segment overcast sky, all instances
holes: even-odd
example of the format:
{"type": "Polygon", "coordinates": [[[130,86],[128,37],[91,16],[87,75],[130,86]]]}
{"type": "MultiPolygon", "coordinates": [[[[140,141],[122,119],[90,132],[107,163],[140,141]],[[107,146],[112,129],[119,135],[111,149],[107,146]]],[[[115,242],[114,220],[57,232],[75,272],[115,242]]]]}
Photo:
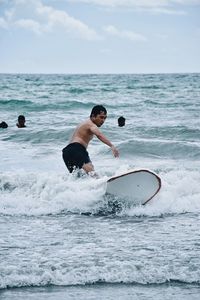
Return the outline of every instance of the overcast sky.
{"type": "Polygon", "coordinates": [[[0,73],[153,73],[200,72],[200,0],[0,0],[0,73]]]}

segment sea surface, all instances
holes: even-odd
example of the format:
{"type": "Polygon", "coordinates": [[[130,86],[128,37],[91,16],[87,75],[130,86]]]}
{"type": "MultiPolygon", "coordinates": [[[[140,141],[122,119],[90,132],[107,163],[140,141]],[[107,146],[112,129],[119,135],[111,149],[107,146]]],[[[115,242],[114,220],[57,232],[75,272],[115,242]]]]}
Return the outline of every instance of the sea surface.
{"type": "Polygon", "coordinates": [[[63,300],[74,299],[152,299],[156,300],[175,299],[200,299],[200,106],[200,74],[82,75],[0,74],[0,120],[8,123],[8,129],[0,129],[0,300],[43,299],[63,300]],[[69,174],[62,160],[61,150],[66,146],[75,127],[79,122],[89,117],[92,107],[100,103],[107,108],[108,116],[101,130],[119,150],[120,158],[114,158],[110,149],[95,137],[87,149],[100,179],[92,178],[88,176],[79,177],[69,174]],[[128,206],[123,202],[120,210],[113,211],[105,194],[106,182],[110,176],[117,175],[133,169],[148,169],[158,174],[162,181],[162,189],[146,206],[128,206]],[[18,129],[16,125],[19,114],[25,115],[27,128],[18,129]],[[125,127],[118,127],[117,120],[122,114],[126,119],[125,127]]]}

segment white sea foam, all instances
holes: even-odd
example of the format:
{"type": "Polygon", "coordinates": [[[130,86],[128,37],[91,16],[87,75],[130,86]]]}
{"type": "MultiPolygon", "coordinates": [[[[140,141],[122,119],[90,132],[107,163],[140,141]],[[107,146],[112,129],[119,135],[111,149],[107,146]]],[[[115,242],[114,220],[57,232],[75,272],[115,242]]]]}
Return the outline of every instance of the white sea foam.
{"type": "Polygon", "coordinates": [[[188,283],[194,283],[199,284],[200,273],[199,269],[195,269],[191,272],[191,264],[183,266],[177,257],[173,263],[165,263],[165,259],[170,259],[164,255],[158,259],[151,257],[149,261],[144,261],[142,257],[147,255],[147,251],[143,250],[136,256],[137,260],[133,258],[127,257],[123,259],[115,260],[105,252],[104,258],[100,259],[95,262],[91,252],[98,249],[92,248],[88,248],[88,253],[84,257],[86,262],[83,262],[83,252],[86,247],[80,245],[78,250],[77,247],[71,250],[66,250],[66,253],[59,251],[55,253],[47,258],[43,253],[34,249],[35,253],[31,256],[29,255],[29,263],[18,260],[12,265],[8,266],[4,263],[1,263],[1,273],[4,277],[0,282],[0,288],[12,287],[58,285],[64,286],[75,285],[82,285],[102,282],[109,283],[122,283],[157,284],[167,283],[170,281],[176,281],[188,283]],[[60,261],[59,255],[62,256],[62,261],[60,261]]]}
{"type": "MultiPolygon", "coordinates": [[[[0,213],[13,215],[20,214],[30,215],[51,214],[56,214],[64,211],[68,212],[79,213],[89,212],[92,213],[97,210],[100,205],[105,201],[104,197],[108,176],[104,176],[99,179],[95,179],[88,176],[78,178],[74,175],[52,172],[32,173],[22,172],[18,173],[8,172],[0,175],[0,185],[1,189],[0,202],[0,213]]],[[[125,206],[121,213],[122,215],[135,216],[141,215],[158,216],[164,214],[192,212],[200,212],[200,189],[199,185],[200,177],[200,173],[196,171],[180,170],[171,170],[159,174],[162,179],[162,186],[161,190],[155,198],[150,201],[147,205],[139,207],[132,206],[128,208],[125,206]]],[[[119,168],[116,174],[122,173],[126,167],[125,165],[119,168]]]]}
{"type": "Polygon", "coordinates": [[[88,177],[86,178],[77,178],[73,176],[54,173],[47,173],[36,174],[32,173],[23,173],[18,174],[8,173],[1,176],[1,186],[2,192],[0,198],[0,212],[4,214],[23,214],[28,215],[51,214],[61,213],[64,210],[74,212],[83,212],[86,210],[91,209],[91,205],[94,205],[101,197],[105,191],[105,179],[96,179],[88,177]]]}

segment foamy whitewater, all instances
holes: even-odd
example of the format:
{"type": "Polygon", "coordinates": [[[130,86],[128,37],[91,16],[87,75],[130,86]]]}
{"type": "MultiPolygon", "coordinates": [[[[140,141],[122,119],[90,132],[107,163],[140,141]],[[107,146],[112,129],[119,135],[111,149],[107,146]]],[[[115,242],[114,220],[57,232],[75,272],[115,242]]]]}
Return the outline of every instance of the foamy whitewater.
{"type": "Polygon", "coordinates": [[[0,173],[0,299],[157,299],[199,299],[200,290],[200,146],[200,74],[114,75],[12,75],[0,74],[0,122],[5,121],[8,125],[7,129],[0,128],[0,150],[1,156],[0,173]],[[98,103],[107,107],[108,117],[101,130],[119,150],[121,158],[114,158],[110,149],[96,138],[90,144],[88,150],[96,171],[101,178],[97,179],[86,176],[79,178],[68,173],[62,159],[62,150],[66,145],[76,125],[81,121],[89,117],[92,107],[98,103]],[[162,181],[162,187],[157,196],[144,206],[126,206],[125,202],[121,202],[121,209],[114,211],[109,199],[105,196],[106,182],[110,176],[117,175],[130,170],[139,168],[151,170],[159,175],[162,181]],[[20,129],[16,127],[17,117],[21,114],[25,114],[27,127],[20,129]],[[125,127],[118,127],[117,120],[122,114],[126,119],[125,127]]]}

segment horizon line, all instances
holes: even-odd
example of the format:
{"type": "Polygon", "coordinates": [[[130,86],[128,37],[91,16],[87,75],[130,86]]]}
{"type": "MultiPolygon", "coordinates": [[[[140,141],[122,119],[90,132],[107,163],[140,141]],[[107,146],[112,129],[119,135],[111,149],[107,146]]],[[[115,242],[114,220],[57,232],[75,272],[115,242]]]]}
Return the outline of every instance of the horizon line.
{"type": "Polygon", "coordinates": [[[0,72],[0,75],[149,75],[168,74],[200,74],[200,71],[196,72],[192,72],[190,71],[188,72],[137,72],[133,73],[129,72],[123,73],[125,72],[119,73],[111,73],[107,72],[103,73],[98,73],[94,72],[90,73],[75,73],[77,72],[71,73],[66,73],[60,72],[62,73],[54,72],[47,73],[45,72],[29,72],[31,73],[25,72],[0,72]]]}

